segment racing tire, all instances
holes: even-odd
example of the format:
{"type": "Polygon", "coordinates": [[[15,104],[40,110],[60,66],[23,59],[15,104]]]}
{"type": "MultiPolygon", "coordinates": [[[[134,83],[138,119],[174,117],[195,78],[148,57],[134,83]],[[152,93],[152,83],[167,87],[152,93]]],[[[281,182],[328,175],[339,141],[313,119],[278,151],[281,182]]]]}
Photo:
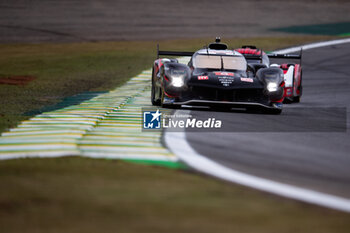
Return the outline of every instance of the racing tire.
{"type": "Polygon", "coordinates": [[[293,97],[293,102],[296,103],[300,103],[301,96],[295,96],[297,97],[293,97]]]}
{"type": "Polygon", "coordinates": [[[283,101],[283,103],[288,104],[290,104],[294,102],[293,97],[285,97],[283,101]]]}
{"type": "Polygon", "coordinates": [[[302,77],[301,75],[300,84],[298,88],[299,90],[299,96],[297,96],[293,98],[293,102],[298,103],[300,102],[303,90],[302,83],[302,77]]]}
{"type": "MultiPolygon", "coordinates": [[[[301,72],[300,85],[297,87],[299,91],[299,96],[296,96],[292,98],[292,102],[295,103],[300,103],[301,98],[303,89],[302,86],[302,74],[301,72]]],[[[293,81],[294,83],[294,80],[293,81]]]]}
{"type": "Polygon", "coordinates": [[[152,105],[156,106],[160,106],[161,105],[161,101],[160,99],[156,100],[155,97],[156,99],[156,88],[154,84],[153,78],[154,74],[154,70],[152,68],[152,80],[151,95],[151,99],[152,105]]]}

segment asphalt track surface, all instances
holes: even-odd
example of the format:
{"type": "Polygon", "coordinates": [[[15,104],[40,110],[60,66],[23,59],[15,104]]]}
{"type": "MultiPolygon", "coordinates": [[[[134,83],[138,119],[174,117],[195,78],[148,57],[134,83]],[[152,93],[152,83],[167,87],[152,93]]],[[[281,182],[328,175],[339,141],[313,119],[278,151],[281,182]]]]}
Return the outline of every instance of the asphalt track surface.
{"type": "Polygon", "coordinates": [[[304,92],[301,103],[286,105],[281,116],[275,116],[239,111],[218,112],[203,110],[191,110],[190,115],[202,119],[213,117],[222,120],[226,132],[207,132],[203,133],[187,132],[186,137],[190,146],[200,154],[205,156],[218,163],[235,170],[271,180],[348,198],[350,197],[350,141],[349,122],[350,88],[350,76],[348,70],[348,59],[350,55],[350,43],[308,50],[304,52],[303,61],[303,80],[304,92]]]}

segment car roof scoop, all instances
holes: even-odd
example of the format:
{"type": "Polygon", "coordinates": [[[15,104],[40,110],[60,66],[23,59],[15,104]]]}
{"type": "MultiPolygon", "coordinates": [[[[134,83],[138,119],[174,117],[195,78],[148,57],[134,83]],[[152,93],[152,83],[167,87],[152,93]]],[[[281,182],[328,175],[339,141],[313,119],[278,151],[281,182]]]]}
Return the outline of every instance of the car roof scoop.
{"type": "Polygon", "coordinates": [[[216,39],[214,43],[210,43],[208,47],[209,49],[218,50],[225,50],[229,47],[225,44],[220,42],[222,41],[221,40],[220,37],[216,37],[216,39]]]}

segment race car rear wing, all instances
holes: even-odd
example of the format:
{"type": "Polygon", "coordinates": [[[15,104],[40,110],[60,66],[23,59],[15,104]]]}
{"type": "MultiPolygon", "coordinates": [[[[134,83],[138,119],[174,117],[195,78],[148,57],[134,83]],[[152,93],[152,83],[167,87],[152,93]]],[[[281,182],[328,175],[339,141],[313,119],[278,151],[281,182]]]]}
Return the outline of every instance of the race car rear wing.
{"type": "Polygon", "coordinates": [[[302,57],[302,51],[299,55],[293,54],[268,54],[266,55],[270,58],[276,58],[281,59],[279,58],[286,59],[301,59],[302,57]]]}
{"type": "Polygon", "coordinates": [[[193,52],[186,52],[170,51],[158,51],[157,54],[157,58],[160,58],[158,57],[162,55],[173,56],[191,56],[195,53],[193,52]]]}
{"type": "MultiPolygon", "coordinates": [[[[302,59],[302,51],[301,49],[299,54],[278,54],[272,53],[273,54],[268,54],[266,55],[270,58],[281,59],[302,59]]],[[[249,54],[242,54],[245,58],[250,59],[254,59],[258,60],[262,59],[262,50],[260,54],[261,55],[249,54]]]]}
{"type": "Polygon", "coordinates": [[[277,59],[295,59],[300,60],[300,64],[302,64],[302,60],[303,50],[301,49],[299,54],[268,54],[266,55],[270,58],[277,59]]]}
{"type": "MultiPolygon", "coordinates": [[[[157,59],[159,59],[159,56],[165,55],[170,56],[191,56],[195,53],[193,52],[173,51],[160,51],[159,49],[159,45],[157,45],[157,59]]],[[[279,59],[297,59],[302,60],[302,49],[301,49],[299,54],[268,54],[266,55],[270,58],[279,59]]],[[[261,55],[249,54],[243,54],[243,55],[246,59],[261,60],[262,60],[262,53],[261,51],[261,55]]]]}
{"type": "Polygon", "coordinates": [[[172,56],[191,56],[195,53],[193,52],[188,52],[172,51],[161,51],[159,50],[159,46],[157,43],[157,59],[159,59],[159,56],[163,55],[172,56]]]}
{"type": "MultiPolygon", "coordinates": [[[[301,59],[302,57],[302,53],[298,54],[300,55],[294,54],[268,54],[266,55],[270,58],[283,59],[301,59]]],[[[262,59],[262,55],[248,54],[241,54],[247,59],[260,60],[262,59]]]]}

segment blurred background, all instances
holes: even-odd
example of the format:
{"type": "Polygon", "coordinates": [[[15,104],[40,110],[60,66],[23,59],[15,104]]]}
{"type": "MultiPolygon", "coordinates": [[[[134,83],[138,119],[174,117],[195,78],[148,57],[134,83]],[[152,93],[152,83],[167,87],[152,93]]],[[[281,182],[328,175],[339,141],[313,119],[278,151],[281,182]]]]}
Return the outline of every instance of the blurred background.
{"type": "MultiPolygon", "coordinates": [[[[267,51],[313,42],[342,38],[350,35],[350,0],[246,0],[242,1],[230,0],[0,0],[0,134],[0,157],[20,153],[45,154],[51,146],[64,150],[66,146],[74,149],[71,155],[79,155],[79,144],[90,137],[85,131],[60,135],[54,133],[46,135],[39,129],[30,128],[33,122],[4,136],[5,132],[38,114],[79,104],[101,94],[114,90],[145,70],[149,70],[156,56],[156,43],[166,50],[194,51],[218,37],[235,49],[244,44],[253,44],[267,51]]],[[[175,162],[166,166],[160,163],[147,166],[141,161],[99,159],[72,156],[60,158],[31,158],[0,160],[0,233],[22,232],[44,233],[73,232],[182,232],[267,232],[313,232],[318,233],[349,232],[350,227],[349,214],[280,197],[194,173],[181,163],[175,162]]],[[[343,134],[331,135],[326,134],[315,138],[315,145],[306,140],[302,141],[303,147],[296,147],[301,152],[296,160],[283,158],[284,154],[271,160],[271,167],[277,161],[284,165],[296,166],[294,176],[289,176],[287,168],[273,167],[262,171],[270,171],[277,180],[286,171],[286,179],[301,178],[308,173],[307,180],[310,184],[320,181],[319,187],[340,193],[349,195],[349,162],[347,139],[343,134]],[[321,152],[323,144],[329,145],[331,157],[326,149],[323,158],[312,160],[310,146],[321,152]],[[316,168],[309,171],[305,167],[316,168]]],[[[309,108],[310,104],[321,103],[326,99],[333,102],[329,105],[348,103],[348,72],[342,72],[348,65],[348,56],[333,55],[336,59],[322,59],[327,52],[322,50],[314,61],[311,54],[303,61],[310,73],[316,73],[309,80],[309,90],[314,99],[300,103],[309,108]],[[321,76],[330,73],[339,75],[335,82],[329,81],[333,91],[319,99],[320,88],[328,89],[328,84],[313,85],[321,76]],[[323,70],[325,61],[339,62],[326,67],[328,73],[323,70]],[[346,98],[340,98],[339,89],[346,98]]],[[[233,141],[248,147],[247,152],[256,149],[256,166],[265,164],[259,161],[269,161],[259,148],[254,148],[249,138],[248,143],[230,139],[226,134],[220,137],[212,137],[204,143],[209,147],[214,142],[213,148],[219,148],[220,142],[229,142],[220,147],[227,157],[231,156],[233,141]]],[[[334,46],[334,51],[340,54],[349,54],[343,47],[334,46]]],[[[203,151],[207,148],[199,138],[194,137],[203,151]]],[[[161,138],[156,136],[153,143],[162,147],[161,138]]],[[[101,138],[99,146],[110,149],[101,138]]],[[[275,147],[262,144],[266,151],[275,147]]],[[[134,138],[125,144],[138,143],[134,138]]],[[[123,156],[124,145],[118,145],[123,156]]],[[[118,136],[113,139],[113,143],[121,140],[118,136]]],[[[276,141],[284,139],[275,134],[276,141]]],[[[283,145],[293,145],[286,140],[283,145]]]]}
{"type": "Polygon", "coordinates": [[[142,40],[214,37],[219,35],[224,37],[281,36],[290,33],[333,35],[348,33],[350,25],[350,2],[346,0],[297,0],[291,1],[269,0],[248,0],[244,1],[228,0],[149,0],[145,1],[139,0],[64,0],[60,1],[50,0],[0,0],[0,42],[31,42],[54,41],[90,41],[123,40],[142,40]]]}

